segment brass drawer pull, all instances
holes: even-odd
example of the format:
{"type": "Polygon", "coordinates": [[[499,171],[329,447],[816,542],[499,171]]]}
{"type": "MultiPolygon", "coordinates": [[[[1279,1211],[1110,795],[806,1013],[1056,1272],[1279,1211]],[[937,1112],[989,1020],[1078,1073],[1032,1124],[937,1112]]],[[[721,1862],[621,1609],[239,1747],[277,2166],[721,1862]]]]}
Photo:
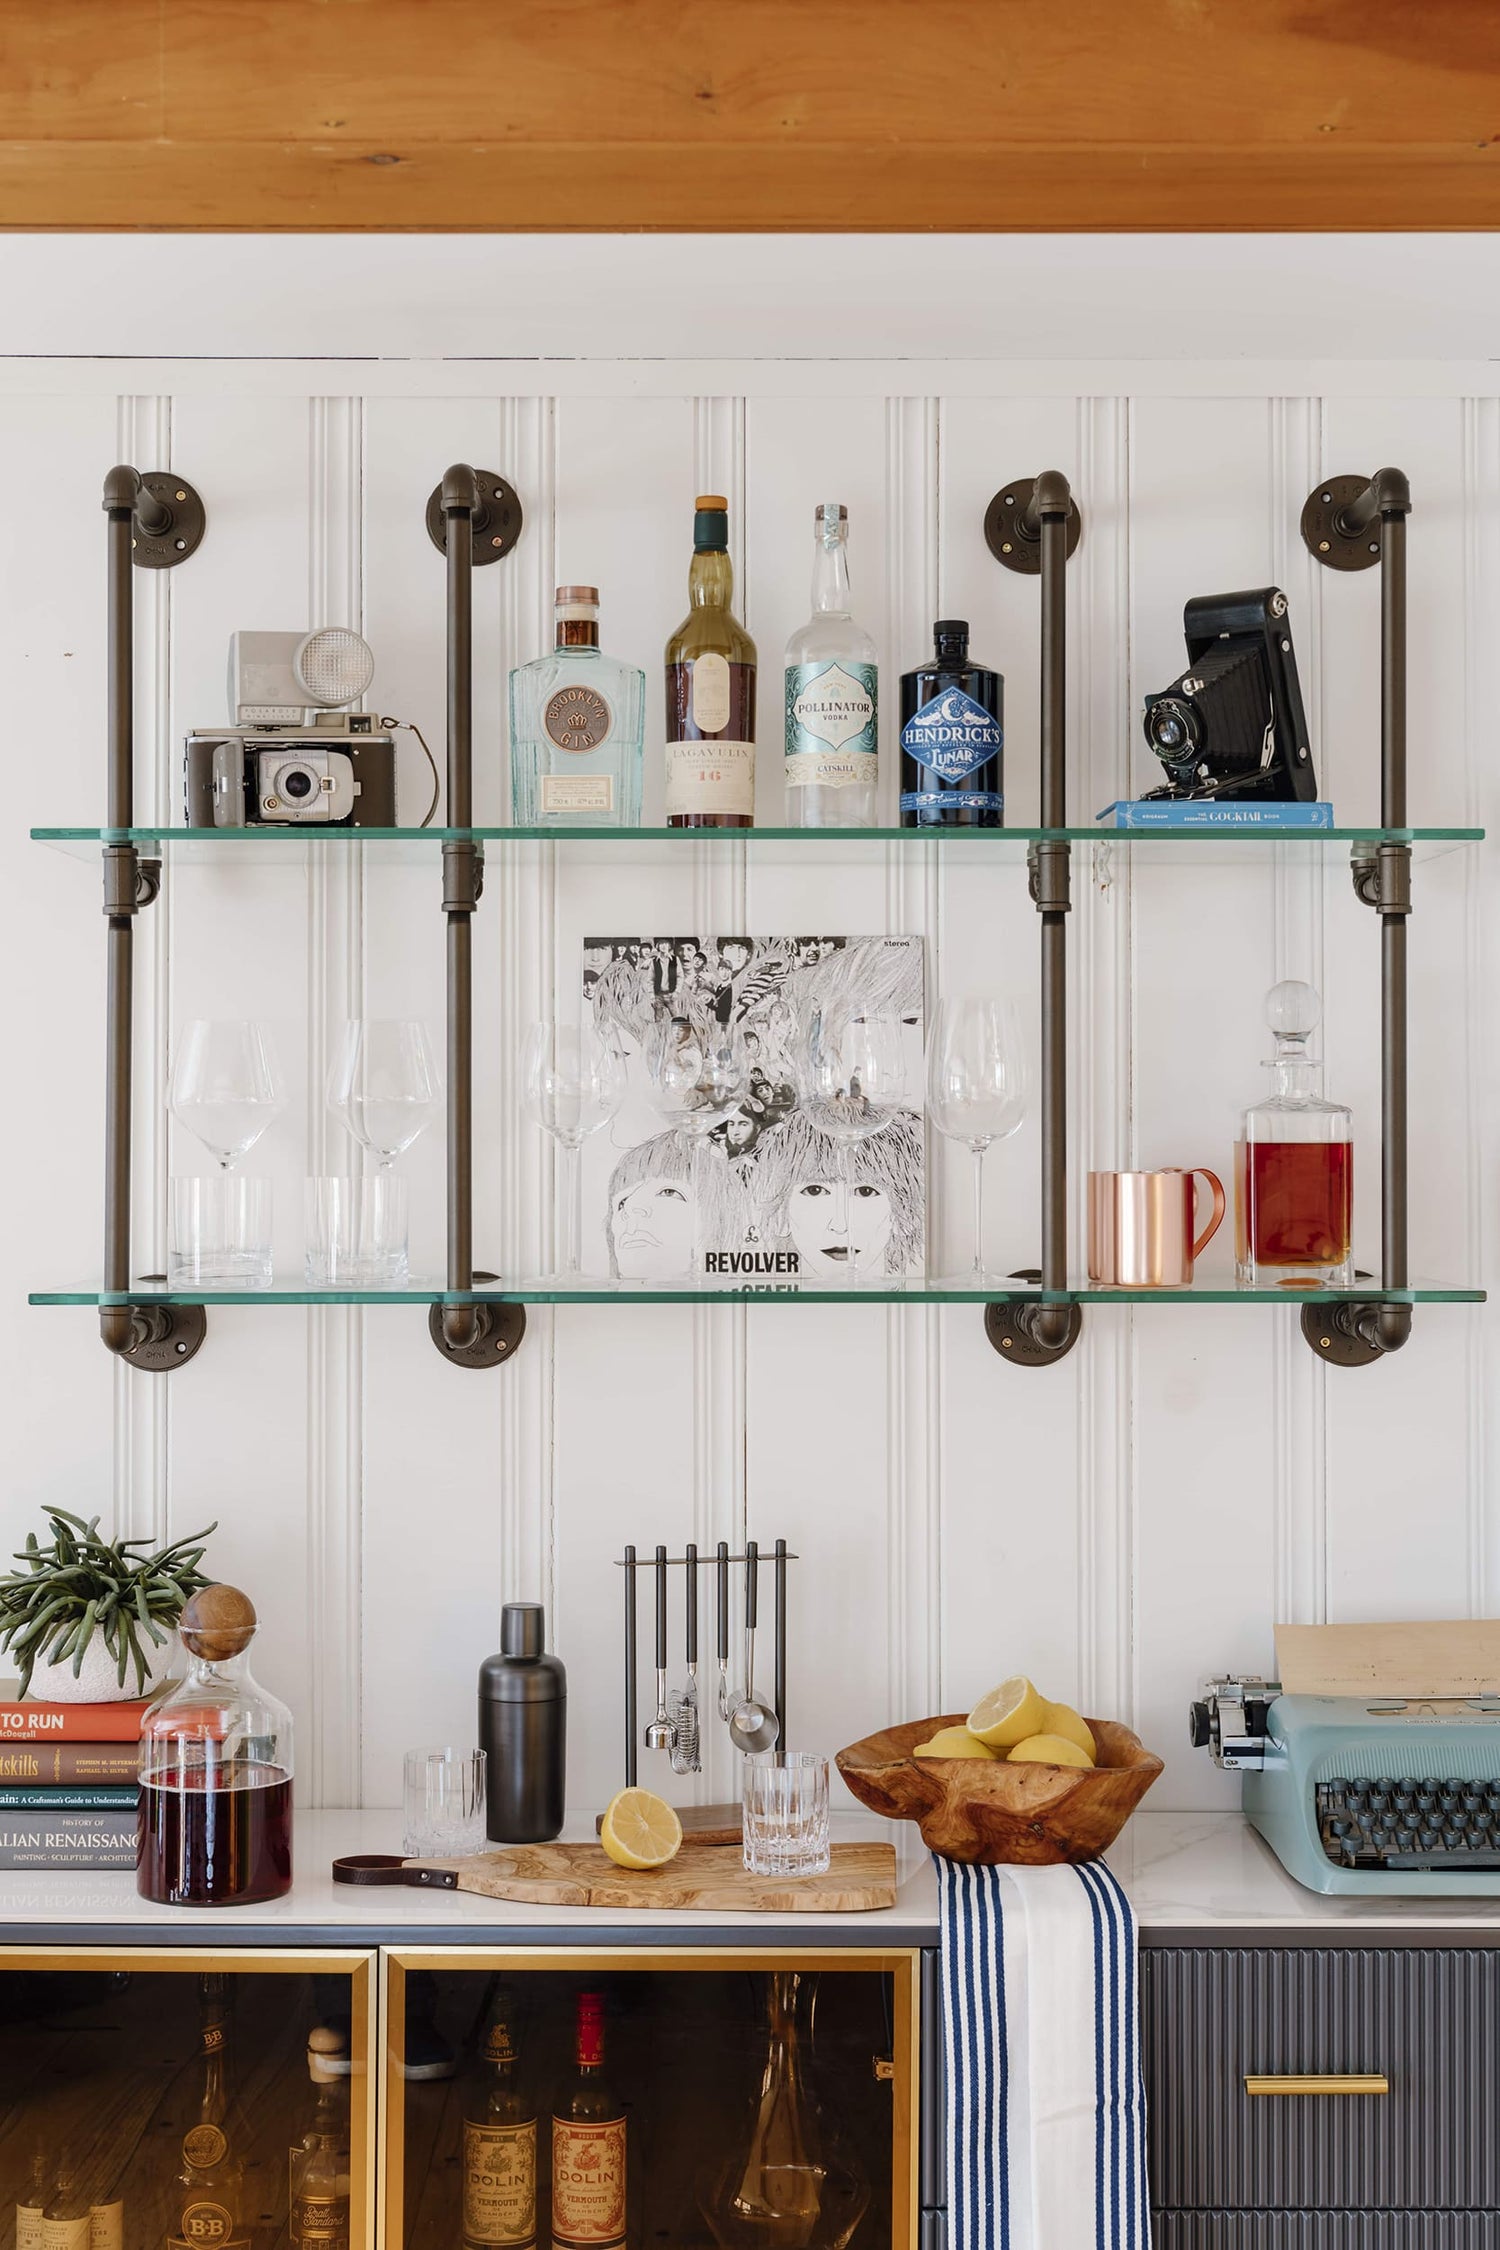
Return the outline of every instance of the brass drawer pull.
{"type": "Polygon", "coordinates": [[[1244,2079],[1245,2092],[1251,2096],[1321,2095],[1387,2095],[1390,2083],[1384,2074],[1329,2073],[1325,2074],[1247,2074],[1244,2079]]]}

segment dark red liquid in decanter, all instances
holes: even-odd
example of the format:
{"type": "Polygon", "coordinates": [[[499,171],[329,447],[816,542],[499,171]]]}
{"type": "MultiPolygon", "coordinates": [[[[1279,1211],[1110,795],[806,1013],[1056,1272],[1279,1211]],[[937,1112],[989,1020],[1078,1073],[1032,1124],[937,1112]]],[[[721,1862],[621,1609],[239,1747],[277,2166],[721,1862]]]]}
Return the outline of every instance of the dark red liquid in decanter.
{"type": "Polygon", "coordinates": [[[235,1766],[233,1786],[206,1786],[202,1769],[161,1768],[142,1784],[140,1795],[137,1888],[142,1896],[161,1903],[184,1906],[227,1906],[260,1902],[283,1895],[291,1885],[292,1781],[280,1767],[247,1763],[235,1766]]]}

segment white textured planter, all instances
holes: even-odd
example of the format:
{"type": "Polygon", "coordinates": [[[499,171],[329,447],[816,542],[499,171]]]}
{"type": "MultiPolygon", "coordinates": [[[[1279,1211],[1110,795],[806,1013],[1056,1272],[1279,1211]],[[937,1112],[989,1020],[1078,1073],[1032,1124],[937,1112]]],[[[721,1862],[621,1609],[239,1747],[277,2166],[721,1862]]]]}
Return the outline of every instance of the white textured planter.
{"type": "Polygon", "coordinates": [[[62,1703],[131,1701],[143,1692],[149,1694],[159,1682],[179,1668],[180,1645],[175,1630],[164,1644],[146,1643],[148,1673],[145,1690],[138,1689],[134,1661],[129,1662],[123,1687],[117,1679],[117,1661],[97,1629],[84,1655],[78,1675],[74,1676],[71,1657],[55,1665],[39,1663],[33,1672],[29,1690],[29,1700],[62,1703]]]}

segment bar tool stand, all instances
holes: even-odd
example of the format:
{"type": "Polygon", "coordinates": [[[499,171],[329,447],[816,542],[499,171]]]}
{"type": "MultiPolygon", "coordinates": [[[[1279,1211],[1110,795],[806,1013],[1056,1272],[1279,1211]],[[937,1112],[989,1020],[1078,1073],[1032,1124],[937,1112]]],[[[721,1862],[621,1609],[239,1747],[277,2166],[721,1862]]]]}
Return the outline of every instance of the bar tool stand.
{"type": "MultiPolygon", "coordinates": [[[[652,1720],[643,1731],[639,1690],[638,1550],[628,1544],[620,1560],[624,1593],[623,1646],[624,1786],[638,1786],[640,1747],[672,1753],[677,1723],[665,1717],[679,1700],[674,1695],[662,1701],[662,1689],[669,1664],[667,1575],[671,1570],[685,1570],[692,1611],[684,1642],[688,1663],[697,1664],[696,1592],[699,1576],[696,1546],[675,1557],[658,1545],[652,1555],[654,1614],[653,1657],[657,1692],[652,1720]]],[[[757,1584],[761,1551],[753,1540],[738,1554],[719,1541],[714,1559],[717,1678],[726,1679],[730,1650],[731,1567],[739,1564],[744,1570],[743,1626],[746,1639],[758,1629],[757,1584]]],[[[782,1538],[771,1549],[773,1594],[773,1692],[768,1717],[777,1747],[786,1747],[788,1564],[798,1559],[782,1538]]],[[[697,1842],[730,1845],[741,1842],[741,1813],[738,1803],[679,1807],[684,1835],[697,1842]]],[[[699,1729],[714,1710],[727,1722],[731,1708],[746,1703],[743,1695],[726,1699],[717,1688],[697,1705],[699,1729]]]]}
{"type": "Polygon", "coordinates": [[[495,1281],[494,1273],[474,1273],[472,1239],[472,920],[483,890],[483,846],[472,837],[472,570],[510,554],[520,535],[523,510],[514,489],[497,474],[460,464],[450,467],[426,504],[428,534],[447,559],[447,835],[442,847],[443,905],[447,930],[447,1246],[445,1299],[429,1309],[429,1330],[436,1348],[457,1367],[498,1366],[518,1349],[527,1324],[523,1305],[473,1300],[475,1283],[495,1281]]]}
{"type": "MultiPolygon", "coordinates": [[[[1042,839],[1028,846],[1030,894],[1041,918],[1042,1141],[1042,1264],[1012,1277],[1041,1285],[1042,1297],[989,1303],[984,1310],[988,1340],[1003,1359],[1028,1367],[1052,1365],[1070,1351],[1082,1328],[1082,1307],[1067,1301],[1067,1126],[1066,917],[1070,909],[1071,845],[1065,840],[1042,839]]],[[[1035,478],[1014,480],[993,497],[985,519],[986,542],[1003,568],[1041,578],[1041,820],[1044,831],[1066,828],[1065,720],[1066,716],[1066,565],[1080,538],[1081,519],[1064,474],[1048,469],[1035,478]]]]}
{"type": "MultiPolygon", "coordinates": [[[[106,1348],[135,1368],[162,1373],[187,1363],[198,1351],[207,1332],[203,1306],[131,1302],[131,1212],[134,919],[157,899],[161,882],[161,860],[141,857],[131,836],[134,823],[133,676],[133,573],[136,568],[172,569],[196,552],[205,530],[205,509],[196,489],[178,476],[118,465],[105,478],[103,497],[108,539],[108,840],[103,849],[104,911],[107,918],[107,982],[104,1288],[116,1301],[100,1305],[100,1335],[106,1348]]],[[[165,1276],[149,1275],[146,1281],[165,1284],[165,1276]]]]}
{"type": "MultiPolygon", "coordinates": [[[[1381,828],[1399,833],[1407,827],[1406,758],[1406,519],[1412,507],[1406,474],[1387,466],[1368,479],[1355,476],[1328,478],[1308,496],[1299,526],[1304,543],[1322,566],[1345,571],[1381,569],[1381,828]]],[[[1398,833],[1395,839],[1353,847],[1351,869],[1356,896],[1380,917],[1382,1005],[1382,1288],[1388,1292],[1408,1289],[1407,1064],[1407,922],[1411,909],[1411,846],[1398,833]]],[[[1303,1306],[1301,1330],[1317,1356],[1340,1367],[1363,1367],[1404,1346],[1412,1330],[1410,1302],[1351,1298],[1303,1306]]]]}

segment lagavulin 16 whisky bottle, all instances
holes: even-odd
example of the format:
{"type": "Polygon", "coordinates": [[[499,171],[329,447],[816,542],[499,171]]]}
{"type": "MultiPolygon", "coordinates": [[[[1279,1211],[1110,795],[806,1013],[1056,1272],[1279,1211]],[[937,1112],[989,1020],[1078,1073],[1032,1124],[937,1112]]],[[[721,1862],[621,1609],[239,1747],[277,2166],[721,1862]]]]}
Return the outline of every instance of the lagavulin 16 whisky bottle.
{"type": "Polygon", "coordinates": [[[1352,1119],[1349,1110],[1322,1097],[1322,1065],[1309,1058],[1308,1042],[1322,1015],[1318,994],[1310,984],[1290,979],[1271,988],[1265,1012],[1275,1039],[1271,1093],[1245,1111],[1236,1154],[1236,1270],[1241,1283],[1260,1286],[1348,1287],[1352,1280],[1352,1119]]]}
{"type": "Polygon", "coordinates": [[[644,673],[599,651],[599,592],[591,585],[563,585],[555,590],[555,650],[510,674],[512,813],[517,826],[637,826],[641,818],[643,750],[644,673]]]}
{"type": "Polygon", "coordinates": [[[621,2250],[626,2240],[627,2124],[623,2108],[604,2077],[604,1996],[596,1991],[578,1995],[575,2069],[559,2090],[553,2109],[551,2234],[554,2250],[621,2250]]]}
{"type": "Polygon", "coordinates": [[[876,652],[872,639],[852,616],[847,554],[848,510],[840,503],[824,502],[815,508],[811,619],[790,636],[785,654],[785,768],[787,825],[799,828],[871,827],[875,824],[878,769],[878,698],[876,652]]]}
{"type": "Polygon", "coordinates": [[[728,550],[727,500],[717,495],[702,495],[695,502],[693,555],[689,573],[689,614],[667,642],[665,653],[666,727],[666,818],[670,827],[733,829],[753,827],[755,791],[755,712],[757,655],[755,643],[732,613],[733,572],[728,550]]]}

